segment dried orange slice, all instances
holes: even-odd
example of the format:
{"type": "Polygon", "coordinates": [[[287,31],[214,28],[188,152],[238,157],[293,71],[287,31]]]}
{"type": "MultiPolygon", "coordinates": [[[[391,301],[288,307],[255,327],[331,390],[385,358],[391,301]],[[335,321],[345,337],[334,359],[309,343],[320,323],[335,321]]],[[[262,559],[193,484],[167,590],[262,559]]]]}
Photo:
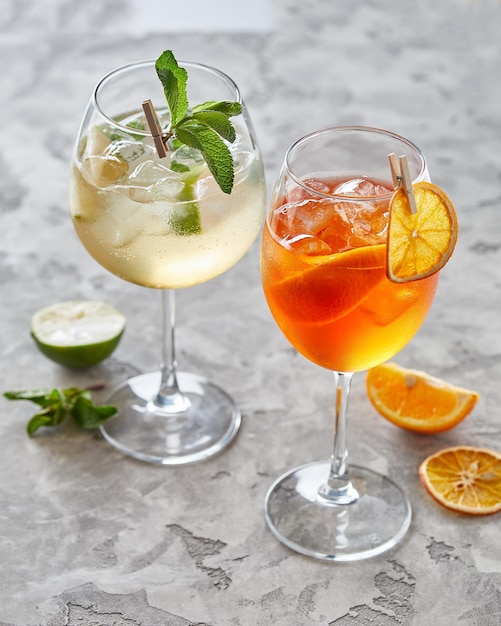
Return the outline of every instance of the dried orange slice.
{"type": "Polygon", "coordinates": [[[414,432],[425,434],[434,434],[451,429],[464,419],[471,411],[479,399],[479,393],[455,386],[421,371],[403,368],[392,361],[368,370],[366,380],[366,386],[369,399],[377,411],[384,417],[395,425],[414,432]]]}
{"type": "Polygon", "coordinates": [[[456,245],[458,229],[455,209],[448,197],[439,187],[427,182],[422,182],[412,185],[417,207],[416,213],[411,213],[406,193],[403,188],[397,189],[390,202],[390,219],[388,233],[387,258],[387,277],[394,282],[406,282],[424,278],[439,271],[449,259],[456,245]]]}
{"type": "Polygon", "coordinates": [[[490,450],[469,446],[458,446],[441,450],[425,459],[419,466],[419,476],[425,488],[434,499],[446,508],[462,513],[477,515],[488,515],[501,511],[501,453],[490,450]]]}

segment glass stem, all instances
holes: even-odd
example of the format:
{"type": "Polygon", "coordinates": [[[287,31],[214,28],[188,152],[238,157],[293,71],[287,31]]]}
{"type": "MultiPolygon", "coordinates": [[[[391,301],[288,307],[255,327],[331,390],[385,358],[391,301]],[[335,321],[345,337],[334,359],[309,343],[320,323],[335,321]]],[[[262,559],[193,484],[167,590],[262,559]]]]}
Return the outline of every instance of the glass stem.
{"type": "Polygon", "coordinates": [[[177,378],[177,366],[175,346],[175,290],[171,289],[161,291],[162,301],[162,353],[161,376],[160,388],[154,402],[155,405],[169,413],[177,413],[185,411],[190,405],[190,401],[180,390],[177,378]]]}
{"type": "Polygon", "coordinates": [[[331,504],[347,504],[358,501],[359,495],[348,476],[347,459],[348,455],[347,442],[347,431],[348,403],[353,373],[341,372],[334,372],[335,384],[335,416],[333,449],[329,477],[327,481],[319,490],[319,495],[321,499],[331,504]]]}

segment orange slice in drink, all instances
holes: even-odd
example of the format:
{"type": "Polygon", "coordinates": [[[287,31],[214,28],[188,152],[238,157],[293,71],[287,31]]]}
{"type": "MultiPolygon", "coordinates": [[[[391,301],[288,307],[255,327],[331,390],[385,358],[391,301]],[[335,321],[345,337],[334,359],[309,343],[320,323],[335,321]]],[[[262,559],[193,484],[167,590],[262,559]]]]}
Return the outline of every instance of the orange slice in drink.
{"type": "Polygon", "coordinates": [[[366,379],[366,386],[369,399],[376,410],[384,417],[395,425],[414,432],[425,434],[433,434],[449,430],[466,418],[476,404],[479,398],[479,393],[455,386],[421,371],[404,368],[393,362],[387,362],[368,371],[366,379]]]}
{"type": "Polygon", "coordinates": [[[403,188],[397,189],[390,203],[390,218],[388,234],[387,261],[387,277],[394,282],[406,282],[424,278],[440,270],[450,258],[456,245],[458,228],[456,212],[449,198],[439,187],[427,182],[421,182],[413,185],[413,190],[417,207],[416,213],[411,213],[406,193],[403,188]]]}
{"type": "Polygon", "coordinates": [[[367,296],[385,277],[385,245],[366,246],[327,256],[303,256],[302,260],[307,264],[284,279],[270,286],[269,291],[275,304],[298,322],[319,324],[336,319],[348,313],[364,300],[367,296]]]}
{"type": "Polygon", "coordinates": [[[501,511],[501,453],[486,449],[469,446],[458,446],[441,450],[425,459],[419,466],[419,476],[426,490],[438,503],[451,510],[462,513],[474,515],[488,515],[501,511]]]}

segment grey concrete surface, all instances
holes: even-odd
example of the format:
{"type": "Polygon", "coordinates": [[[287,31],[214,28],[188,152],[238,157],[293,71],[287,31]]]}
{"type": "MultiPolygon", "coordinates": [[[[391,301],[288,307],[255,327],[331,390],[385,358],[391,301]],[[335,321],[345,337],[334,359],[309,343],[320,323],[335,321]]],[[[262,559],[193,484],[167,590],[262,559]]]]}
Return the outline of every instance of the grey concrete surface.
{"type": "MultiPolygon", "coordinates": [[[[416,467],[425,456],[448,445],[471,444],[501,449],[501,2],[495,0],[352,1],[270,0],[261,27],[215,27],[203,14],[211,3],[192,8],[193,30],[176,27],[175,12],[163,31],[149,2],[151,22],[136,29],[129,1],[3,0],[0,18],[0,186],[1,390],[117,382],[132,372],[153,370],[158,362],[160,303],[158,293],[127,284],[103,270],[88,256],[72,231],[67,202],[68,166],[74,139],[92,87],[105,72],[124,63],[155,57],[168,47],[180,58],[206,62],[227,72],[241,86],[259,136],[270,189],[287,145],[305,133],[330,124],[365,124],[390,129],[418,143],[427,155],[432,178],[451,195],[460,217],[460,238],[453,258],[444,270],[434,305],[420,332],[395,360],[481,392],[481,402],[462,424],[441,436],[425,437],[403,432],[377,416],[366,398],[363,374],[355,378],[349,430],[350,459],[388,473],[407,491],[413,507],[413,524],[403,543],[387,554],[354,564],[327,564],[294,554],[274,539],[263,522],[263,498],[270,483],[287,468],[330,455],[332,376],[294,353],[273,323],[260,289],[258,243],[236,267],[211,283],[178,293],[178,343],[180,364],[225,385],[241,407],[244,425],[231,448],[205,463],[177,468],[151,466],[122,456],[95,433],[84,432],[69,424],[31,439],[24,433],[31,406],[0,399],[0,625],[5,626],[143,626],[192,624],[218,626],[400,625],[405,626],[498,626],[501,622],[501,516],[474,519],[450,513],[432,502],[419,483],[416,467]],[[43,305],[77,297],[103,299],[123,310],[129,322],[124,339],[111,359],[86,373],[63,370],[38,353],[28,333],[31,314],[43,305]]],[[[190,3],[179,3],[177,10],[190,11],[190,3]]]]}

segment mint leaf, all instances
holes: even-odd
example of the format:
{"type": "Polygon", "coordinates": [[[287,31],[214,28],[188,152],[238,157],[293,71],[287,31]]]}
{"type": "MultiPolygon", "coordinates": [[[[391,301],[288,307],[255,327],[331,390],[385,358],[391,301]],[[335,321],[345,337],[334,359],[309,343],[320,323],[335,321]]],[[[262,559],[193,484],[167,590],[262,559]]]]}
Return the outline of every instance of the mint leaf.
{"type": "Polygon", "coordinates": [[[27,431],[29,436],[33,436],[40,427],[54,427],[62,423],[68,415],[72,416],[77,424],[84,428],[95,428],[118,411],[115,407],[105,405],[101,406],[93,405],[90,390],[73,387],[65,389],[40,389],[21,391],[9,391],[2,394],[9,400],[28,400],[43,408],[34,414],[27,424],[27,431]]]}
{"type": "Polygon", "coordinates": [[[89,391],[83,391],[77,398],[73,407],[71,410],[71,414],[75,421],[81,428],[88,429],[96,428],[108,419],[117,413],[116,407],[107,405],[97,406],[93,404],[89,391]]]}
{"type": "MultiPolygon", "coordinates": [[[[63,422],[67,412],[64,392],[61,392],[58,388],[51,391],[47,390],[44,396],[37,395],[30,398],[26,397],[28,394],[21,392],[17,394],[17,399],[29,399],[33,402],[43,407],[41,411],[37,412],[30,420],[27,425],[27,433],[31,436],[42,426],[57,426],[63,422]]],[[[70,392],[75,391],[71,388],[70,392]]]]}
{"type": "Polygon", "coordinates": [[[185,117],[188,110],[188,100],[186,90],[186,84],[188,77],[187,71],[179,66],[172,52],[168,50],[163,52],[156,62],[155,66],[157,74],[162,84],[167,101],[171,116],[171,130],[185,117]]]}
{"type": "Polygon", "coordinates": [[[204,110],[197,112],[193,112],[193,118],[198,122],[211,128],[223,138],[232,143],[235,141],[236,133],[234,128],[227,116],[223,113],[213,110],[204,110]]]}
{"type": "Polygon", "coordinates": [[[26,428],[27,432],[30,437],[34,435],[37,430],[42,427],[56,426],[60,423],[57,418],[52,414],[42,411],[33,416],[29,421],[26,428]]]}
{"type": "Polygon", "coordinates": [[[3,393],[4,397],[10,400],[28,400],[33,402],[43,407],[48,406],[51,402],[51,396],[50,398],[51,391],[47,389],[33,389],[35,390],[17,391],[12,391],[3,393]]]}
{"type": "Polygon", "coordinates": [[[208,167],[221,189],[225,193],[230,194],[232,190],[234,179],[233,159],[230,150],[215,131],[209,127],[199,123],[194,120],[185,120],[176,130],[176,135],[179,140],[189,146],[200,150],[208,167]]]}
{"type": "Polygon", "coordinates": [[[234,143],[237,134],[229,118],[242,113],[242,106],[241,102],[221,101],[209,101],[193,106],[190,111],[187,95],[186,86],[188,78],[187,71],[179,66],[172,52],[168,50],[162,53],[155,63],[157,74],[162,84],[171,116],[170,127],[163,137],[169,146],[180,143],[200,150],[213,176],[223,192],[228,194],[232,191],[234,179],[234,166],[230,151],[225,142],[234,143]]]}
{"type": "Polygon", "coordinates": [[[192,109],[192,114],[201,111],[218,111],[224,114],[228,117],[236,116],[242,113],[242,107],[241,103],[234,101],[210,101],[194,106],[192,109]]]}

